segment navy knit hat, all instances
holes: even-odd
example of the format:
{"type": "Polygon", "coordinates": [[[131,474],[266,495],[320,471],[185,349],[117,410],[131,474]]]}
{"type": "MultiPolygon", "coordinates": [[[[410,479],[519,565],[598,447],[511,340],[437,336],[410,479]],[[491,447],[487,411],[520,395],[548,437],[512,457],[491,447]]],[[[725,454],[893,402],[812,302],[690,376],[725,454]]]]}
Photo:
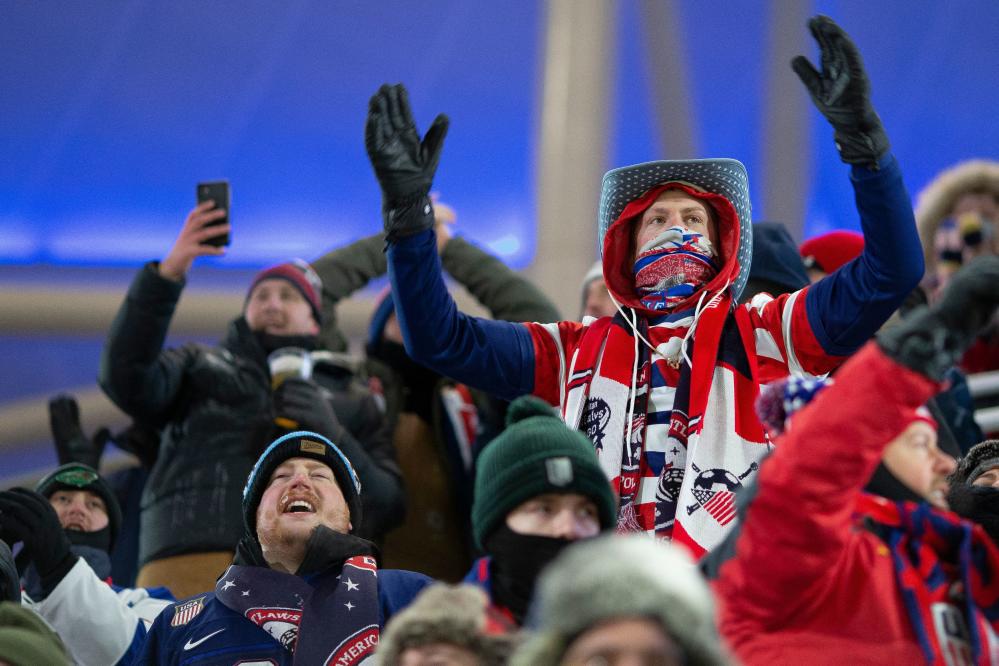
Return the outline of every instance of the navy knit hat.
{"type": "Polygon", "coordinates": [[[243,491],[243,502],[244,522],[248,534],[256,539],[256,512],[262,496],[275,469],[290,458],[301,457],[317,460],[330,467],[349,508],[352,532],[356,532],[361,523],[361,508],[360,499],[361,485],[353,466],[343,453],[328,439],[317,433],[306,431],[296,431],[284,435],[270,444],[257,461],[250,473],[243,491]]]}
{"type": "Polygon", "coordinates": [[[774,284],[782,289],[781,293],[791,293],[808,285],[809,281],[804,263],[798,253],[798,249],[785,226],[777,222],[760,221],[753,224],[753,242],[752,261],[749,271],[749,281],[763,281],[774,284]]]}
{"type": "Polygon", "coordinates": [[[59,467],[39,481],[36,487],[37,492],[48,499],[57,491],[61,490],[76,491],[83,490],[91,492],[99,496],[104,502],[109,522],[110,546],[114,545],[121,526],[122,518],[121,510],[117,498],[111,488],[95,469],[81,463],[68,463],[59,467]]]}
{"type": "Polygon", "coordinates": [[[477,460],[472,517],[473,534],[480,547],[511,510],[531,498],[548,493],[576,493],[591,499],[597,507],[601,529],[610,529],[616,524],[616,500],[607,477],[601,469],[592,444],[582,433],[566,426],[549,404],[535,397],[525,396],[512,402],[507,413],[507,428],[489,443],[477,460]]]}
{"type": "Polygon", "coordinates": [[[320,277],[308,263],[301,259],[296,258],[291,261],[267,267],[256,274],[247,292],[247,301],[254,288],[262,281],[268,279],[282,279],[288,282],[297,289],[309,304],[314,318],[318,324],[322,324],[322,301],[323,285],[320,277]]]}

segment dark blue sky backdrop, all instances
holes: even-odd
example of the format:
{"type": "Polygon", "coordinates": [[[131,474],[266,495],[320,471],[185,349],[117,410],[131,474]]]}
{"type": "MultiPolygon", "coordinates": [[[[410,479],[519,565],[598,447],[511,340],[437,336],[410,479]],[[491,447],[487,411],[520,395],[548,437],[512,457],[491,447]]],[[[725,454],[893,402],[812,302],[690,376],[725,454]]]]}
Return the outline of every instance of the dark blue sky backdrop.
{"type": "MultiPolygon", "coordinates": [[[[367,99],[383,80],[408,84],[419,125],[424,129],[439,110],[453,119],[435,188],[459,211],[458,229],[523,268],[534,258],[534,178],[544,5],[533,1],[485,2],[445,0],[354,2],[291,0],[287,2],[107,0],[96,2],[7,2],[0,5],[0,263],[134,265],[165,254],[194,198],[195,181],[228,177],[233,188],[234,243],[224,265],[255,266],[296,255],[307,257],[380,228],[379,195],[362,147],[367,99]]],[[[972,156],[999,157],[999,85],[999,1],[884,0],[877,2],[814,2],[814,8],[838,19],[860,45],[873,80],[874,96],[914,195],[940,168],[972,156]]],[[[763,69],[767,19],[762,0],[679,2],[701,153],[739,158],[749,166],[756,219],[766,216],[767,194],[759,189],[763,69]]],[[[621,0],[610,166],[661,158],[646,79],[655,62],[639,35],[637,1],[621,0]]],[[[807,232],[857,226],[850,188],[825,124],[814,111],[807,232]]]]}

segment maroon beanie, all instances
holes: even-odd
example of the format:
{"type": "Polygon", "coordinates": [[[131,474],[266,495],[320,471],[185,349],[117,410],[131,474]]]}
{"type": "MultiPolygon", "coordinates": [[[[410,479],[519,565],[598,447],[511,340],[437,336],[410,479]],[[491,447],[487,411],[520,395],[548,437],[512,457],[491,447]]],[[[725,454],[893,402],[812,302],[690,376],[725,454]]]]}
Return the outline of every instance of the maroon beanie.
{"type": "Polygon", "coordinates": [[[811,238],[800,245],[799,251],[805,263],[808,268],[816,267],[826,273],[832,273],[844,264],[860,255],[864,247],[864,236],[856,232],[841,230],[837,230],[811,238]]]}
{"type": "Polygon", "coordinates": [[[302,260],[296,258],[291,261],[269,267],[262,270],[255,276],[247,293],[247,299],[257,285],[262,281],[268,279],[283,279],[292,284],[302,295],[311,307],[313,317],[319,325],[322,321],[321,309],[322,291],[322,280],[309,264],[302,260]]]}

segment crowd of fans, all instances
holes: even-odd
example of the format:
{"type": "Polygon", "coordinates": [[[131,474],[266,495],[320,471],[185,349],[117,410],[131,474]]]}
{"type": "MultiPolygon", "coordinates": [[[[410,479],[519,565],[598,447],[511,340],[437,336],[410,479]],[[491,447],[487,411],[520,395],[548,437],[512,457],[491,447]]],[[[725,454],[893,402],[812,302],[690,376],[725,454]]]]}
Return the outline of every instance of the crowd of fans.
{"type": "Polygon", "coordinates": [[[977,428],[963,373],[999,370],[999,163],[974,160],[945,172],[911,205],[855,45],[831,19],[818,16],[808,24],[822,51],[818,70],[802,56],[791,64],[832,129],[855,193],[862,234],[836,231],[797,245],[779,222],[751,222],[747,173],[735,159],[661,161],[614,169],[603,180],[598,224],[602,259],[581,279],[580,321],[561,321],[557,308],[530,282],[449,230],[456,214],[429,196],[449,122],[442,114],[421,138],[402,85],[382,87],[371,99],[364,143],[383,194],[384,231],[307,262],[293,260],[262,270],[250,283],[242,312],[217,345],[165,346],[173,313],[194,260],[225,251],[207,240],[228,232],[224,211],[207,201],[190,212],[166,257],[139,270],[111,327],[101,358],[100,387],[134,422],[125,432],[84,434],[73,398],[59,395],[49,406],[60,465],[33,488],[0,490],[0,664],[269,664],[500,665],[867,663],[999,664],[999,442],[977,428]],[[336,323],[337,302],[387,272],[392,286],[373,312],[363,359],[350,355],[336,323]],[[471,317],[456,309],[441,270],[476,296],[492,318],[471,317]],[[106,441],[136,454],[137,466],[105,476],[97,471],[106,441]]]}

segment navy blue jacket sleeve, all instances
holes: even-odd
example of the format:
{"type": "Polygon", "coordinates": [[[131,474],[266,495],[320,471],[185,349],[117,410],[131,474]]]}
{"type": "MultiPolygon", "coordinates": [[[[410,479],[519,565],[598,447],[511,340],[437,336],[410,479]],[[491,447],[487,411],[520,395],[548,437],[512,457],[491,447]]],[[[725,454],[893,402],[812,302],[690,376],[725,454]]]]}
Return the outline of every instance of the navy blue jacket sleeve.
{"type": "Polygon", "coordinates": [[[852,167],[851,177],[865,242],[863,254],[813,285],[807,291],[806,306],[809,323],[817,340],[829,355],[851,355],[880,328],[921,280],[924,270],[923,253],[918,236],[909,194],[903,182],[900,169],[893,155],[887,154],[880,162],[877,171],[857,166],[852,167]]]}
{"type": "Polygon", "coordinates": [[[501,398],[510,399],[532,392],[534,382],[534,348],[528,329],[521,324],[473,317],[459,312],[443,281],[434,232],[428,230],[401,239],[389,245],[387,252],[388,268],[396,311],[407,351],[414,360],[443,375],[501,398]]]}

